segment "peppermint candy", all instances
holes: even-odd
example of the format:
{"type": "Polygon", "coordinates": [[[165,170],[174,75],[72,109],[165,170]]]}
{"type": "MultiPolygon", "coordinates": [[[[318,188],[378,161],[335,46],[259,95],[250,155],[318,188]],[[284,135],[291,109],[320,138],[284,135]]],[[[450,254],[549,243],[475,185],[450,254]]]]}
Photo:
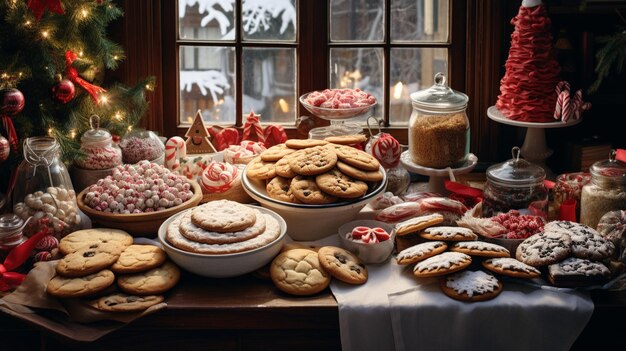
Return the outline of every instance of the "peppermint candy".
{"type": "Polygon", "coordinates": [[[392,168],[398,165],[400,161],[400,157],[402,152],[401,145],[394,137],[387,133],[382,133],[373,140],[371,148],[371,153],[381,164],[385,168],[392,168]]]}
{"type": "Polygon", "coordinates": [[[55,248],[58,247],[59,242],[57,238],[52,235],[46,235],[36,244],[35,249],[41,251],[50,251],[55,248]]]}
{"type": "Polygon", "coordinates": [[[210,193],[222,193],[232,188],[233,184],[239,175],[239,169],[231,164],[222,162],[212,161],[202,173],[202,185],[204,189],[210,193]]]}
{"type": "Polygon", "coordinates": [[[175,136],[169,139],[168,139],[165,145],[165,159],[164,163],[167,168],[174,171],[180,168],[180,159],[186,157],[186,143],[181,137],[175,136]]]}

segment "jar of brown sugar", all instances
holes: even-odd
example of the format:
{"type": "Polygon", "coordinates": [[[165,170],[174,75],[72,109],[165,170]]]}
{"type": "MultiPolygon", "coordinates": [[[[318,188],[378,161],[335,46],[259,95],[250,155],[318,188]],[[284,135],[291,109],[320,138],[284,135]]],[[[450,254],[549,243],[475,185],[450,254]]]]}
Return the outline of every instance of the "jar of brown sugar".
{"type": "Polygon", "coordinates": [[[447,87],[446,76],[442,73],[436,73],[435,78],[435,84],[430,88],[413,93],[411,97],[413,110],[410,118],[408,135],[409,147],[409,152],[412,162],[423,167],[434,168],[459,167],[465,162],[469,153],[470,126],[466,113],[468,99],[467,95],[447,87]]]}

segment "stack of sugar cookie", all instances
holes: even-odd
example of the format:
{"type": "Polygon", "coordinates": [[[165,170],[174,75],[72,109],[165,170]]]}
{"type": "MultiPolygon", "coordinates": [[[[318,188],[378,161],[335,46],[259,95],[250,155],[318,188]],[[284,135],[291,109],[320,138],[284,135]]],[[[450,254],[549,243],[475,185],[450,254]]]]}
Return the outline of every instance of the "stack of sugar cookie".
{"type": "Polygon", "coordinates": [[[281,232],[280,223],[271,215],[262,213],[254,208],[229,200],[217,200],[208,202],[183,213],[171,222],[168,227],[166,237],[169,243],[179,249],[190,252],[204,254],[228,254],[249,251],[267,245],[279,237],[281,232]]]}
{"type": "MultiPolygon", "coordinates": [[[[324,140],[308,139],[290,139],[283,144],[279,144],[267,149],[249,163],[246,168],[246,176],[252,180],[262,180],[266,182],[266,188],[268,196],[276,200],[293,203],[314,204],[326,204],[343,201],[348,201],[362,197],[368,192],[370,184],[381,181],[384,175],[380,169],[380,163],[371,155],[348,145],[332,143],[324,140]]],[[[351,143],[360,141],[356,140],[341,140],[345,143],[351,143]]]]}
{"type": "Polygon", "coordinates": [[[527,238],[519,245],[516,251],[517,259],[532,266],[547,269],[546,275],[551,284],[561,287],[579,287],[605,283],[611,276],[611,271],[604,262],[609,260],[612,256],[615,248],[613,243],[599,234],[596,230],[583,224],[566,221],[555,221],[545,224],[543,231],[527,238]]]}
{"type": "Polygon", "coordinates": [[[169,261],[165,252],[156,245],[134,245],[132,236],[123,231],[114,229],[87,229],[74,232],[61,239],[58,250],[64,255],[56,265],[56,275],[51,279],[46,288],[47,293],[57,298],[89,298],[91,306],[99,310],[113,312],[123,312],[142,311],[165,300],[162,294],[174,287],[179,280],[180,274],[178,267],[169,261]]]}
{"type": "Polygon", "coordinates": [[[473,262],[480,262],[482,268],[499,275],[523,278],[534,278],[539,276],[540,272],[535,268],[510,257],[510,252],[502,246],[477,240],[478,236],[468,228],[444,226],[432,226],[443,222],[443,216],[435,214],[408,219],[395,225],[396,235],[404,235],[417,232],[423,242],[404,249],[397,254],[396,259],[397,263],[401,265],[416,264],[413,268],[413,273],[417,278],[440,277],[440,289],[449,297],[463,301],[482,301],[494,298],[502,291],[503,285],[495,276],[479,268],[474,270],[469,268],[473,262]]]}
{"type": "Polygon", "coordinates": [[[334,278],[349,284],[357,285],[364,284],[368,278],[368,272],[366,267],[357,257],[347,250],[333,246],[324,246],[320,248],[312,248],[297,244],[287,244],[278,256],[274,258],[269,267],[271,280],[279,290],[292,295],[306,296],[318,293],[326,288],[334,278]]]}

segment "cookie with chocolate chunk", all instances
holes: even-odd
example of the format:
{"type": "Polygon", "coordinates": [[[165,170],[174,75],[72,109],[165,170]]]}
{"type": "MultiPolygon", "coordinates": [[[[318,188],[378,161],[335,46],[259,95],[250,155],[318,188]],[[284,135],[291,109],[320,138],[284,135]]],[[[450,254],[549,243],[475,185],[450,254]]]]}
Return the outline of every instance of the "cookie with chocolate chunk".
{"type": "Polygon", "coordinates": [[[96,242],[87,247],[85,247],[67,255],[60,259],[56,267],[56,272],[60,275],[67,277],[79,277],[88,275],[102,270],[110,266],[118,260],[123,249],[124,248],[115,243],[96,242]]]}
{"type": "Polygon", "coordinates": [[[324,246],[318,250],[318,255],[320,263],[323,269],[335,278],[350,284],[362,284],[366,282],[368,278],[368,272],[366,267],[357,257],[347,250],[338,247],[330,246],[324,246]]]}
{"type": "Polygon", "coordinates": [[[133,312],[142,311],[152,306],[160,303],[164,301],[164,297],[159,295],[139,296],[123,294],[124,293],[117,293],[101,297],[91,302],[90,305],[99,310],[109,312],[133,312]]]}

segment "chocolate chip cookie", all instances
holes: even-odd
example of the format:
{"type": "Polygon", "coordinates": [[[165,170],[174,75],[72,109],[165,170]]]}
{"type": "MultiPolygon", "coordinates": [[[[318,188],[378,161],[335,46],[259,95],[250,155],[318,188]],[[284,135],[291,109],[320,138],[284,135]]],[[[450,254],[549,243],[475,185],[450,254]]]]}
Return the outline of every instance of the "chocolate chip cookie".
{"type": "Polygon", "coordinates": [[[334,168],[337,162],[337,154],[328,148],[320,146],[302,149],[289,156],[289,163],[291,170],[300,175],[311,176],[324,173],[334,168]]]}
{"type": "Polygon", "coordinates": [[[56,272],[60,275],[67,277],[79,277],[88,275],[102,270],[110,266],[118,260],[123,249],[116,243],[108,243],[98,242],[69,254],[60,259],[56,267],[56,272]]]}
{"type": "Polygon", "coordinates": [[[316,205],[332,203],[336,201],[336,198],[320,190],[315,181],[314,178],[301,176],[297,176],[291,180],[290,188],[296,199],[305,204],[314,204],[316,205]]]}
{"type": "Polygon", "coordinates": [[[368,278],[368,272],[366,267],[357,257],[347,250],[338,247],[330,246],[324,246],[318,250],[318,258],[323,269],[333,277],[350,284],[362,284],[366,282],[368,278]]]}
{"type": "Polygon", "coordinates": [[[344,174],[335,168],[323,174],[316,176],[315,182],[322,191],[333,196],[346,199],[351,199],[364,196],[368,189],[368,185],[364,182],[352,178],[344,174]]]}

